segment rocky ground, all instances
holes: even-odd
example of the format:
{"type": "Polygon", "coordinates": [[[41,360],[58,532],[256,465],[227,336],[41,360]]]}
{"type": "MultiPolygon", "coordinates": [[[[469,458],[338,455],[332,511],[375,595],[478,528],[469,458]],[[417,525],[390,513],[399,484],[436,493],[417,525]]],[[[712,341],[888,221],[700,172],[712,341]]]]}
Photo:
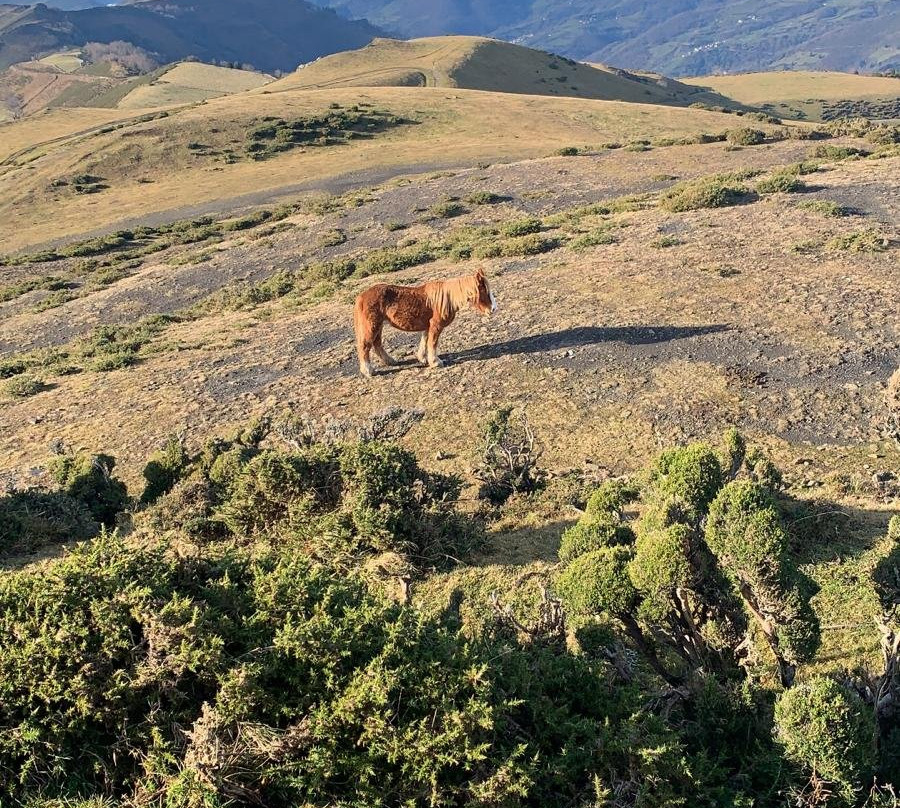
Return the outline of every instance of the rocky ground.
{"type": "MultiPolygon", "coordinates": [[[[468,311],[448,330],[441,347],[448,366],[431,371],[408,362],[367,381],[357,375],[351,324],[351,298],[374,278],[345,283],[333,297],[313,305],[276,302],[248,312],[220,313],[167,329],[164,349],[127,370],[60,377],[46,393],[0,404],[0,465],[15,479],[38,478],[51,441],[106,450],[120,457],[127,475],[137,475],[140,461],[167,435],[180,431],[195,443],[255,413],[288,407],[322,418],[361,416],[391,404],[421,407],[427,417],[408,440],[445,467],[464,471],[470,463],[478,424],[496,405],[524,404],[546,445],[546,463],[559,468],[591,463],[626,472],[664,442],[709,435],[733,423],[799,460],[812,451],[854,457],[862,473],[900,466],[885,433],[884,388],[900,359],[900,278],[895,226],[900,219],[897,158],[839,163],[807,178],[808,193],[771,195],[738,207],[670,214],[656,208],[612,216],[616,242],[577,252],[566,246],[536,257],[482,260],[501,306],[497,316],[483,320],[468,311]],[[828,246],[835,236],[873,228],[888,240],[883,251],[858,253],[828,246]],[[811,199],[831,200],[855,213],[834,219],[796,206],[811,199]]],[[[788,141],[730,152],[719,144],[536,160],[399,178],[359,194],[363,204],[324,214],[302,213],[288,221],[293,226],[262,239],[246,234],[215,246],[201,263],[182,263],[201,246],[153,257],[115,285],[42,313],[32,311],[45,292],[34,292],[0,305],[0,353],[9,356],[24,350],[68,343],[100,323],[133,322],[146,314],[178,311],[236,280],[258,281],[281,269],[478,224],[559,212],[582,204],[663,189],[680,179],[750,166],[764,169],[801,160],[811,148],[808,142],[788,141]],[[425,221],[425,211],[441,198],[464,197],[480,189],[508,197],[502,204],[468,208],[461,217],[425,221]],[[338,228],[347,241],[323,247],[322,235],[338,228]]],[[[387,276],[390,281],[407,282],[473,271],[476,262],[440,262],[387,276]]],[[[390,332],[388,350],[408,359],[416,338],[390,332]]],[[[21,278],[46,268],[4,268],[21,278]]]]}

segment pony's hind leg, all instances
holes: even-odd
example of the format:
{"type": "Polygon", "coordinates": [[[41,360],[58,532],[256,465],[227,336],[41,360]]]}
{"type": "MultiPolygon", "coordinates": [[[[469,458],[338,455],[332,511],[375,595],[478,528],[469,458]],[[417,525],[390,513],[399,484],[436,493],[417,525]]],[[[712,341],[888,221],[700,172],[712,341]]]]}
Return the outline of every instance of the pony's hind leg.
{"type": "Polygon", "coordinates": [[[380,360],[385,366],[394,366],[398,364],[396,360],[388,354],[383,345],[381,329],[374,337],[373,342],[373,350],[380,360]]]}
{"type": "Polygon", "coordinates": [[[370,358],[370,353],[373,347],[373,340],[370,325],[366,317],[364,311],[358,300],[354,316],[354,326],[360,373],[364,376],[371,378],[373,374],[372,364],[370,358]]]}

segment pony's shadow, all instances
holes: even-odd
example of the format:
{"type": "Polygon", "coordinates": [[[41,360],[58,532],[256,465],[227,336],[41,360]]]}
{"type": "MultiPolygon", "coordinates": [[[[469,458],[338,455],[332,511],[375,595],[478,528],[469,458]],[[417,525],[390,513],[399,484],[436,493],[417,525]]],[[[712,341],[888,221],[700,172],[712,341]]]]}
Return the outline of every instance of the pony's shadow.
{"type": "Polygon", "coordinates": [[[649,345],[728,331],[732,326],[722,324],[702,326],[628,326],[614,327],[582,326],[555,332],[522,337],[502,342],[479,346],[445,355],[444,359],[449,362],[485,361],[507,355],[544,353],[568,348],[581,347],[608,342],[618,342],[630,345],[649,345]]]}

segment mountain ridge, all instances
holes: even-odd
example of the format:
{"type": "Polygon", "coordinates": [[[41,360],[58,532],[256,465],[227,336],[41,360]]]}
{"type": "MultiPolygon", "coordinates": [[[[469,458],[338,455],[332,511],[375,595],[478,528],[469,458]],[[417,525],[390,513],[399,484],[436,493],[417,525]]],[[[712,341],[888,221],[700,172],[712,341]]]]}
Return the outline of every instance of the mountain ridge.
{"type": "Polygon", "coordinates": [[[254,17],[247,18],[246,4],[233,0],[165,0],[143,0],[137,3],[66,11],[39,4],[30,6],[0,5],[0,69],[55,50],[82,46],[88,42],[126,41],[153,53],[161,63],[173,62],[192,56],[202,60],[247,63],[267,72],[292,70],[299,64],[326,54],[362,46],[384,32],[365,21],[347,20],[333,11],[299,0],[254,0],[254,17]]]}

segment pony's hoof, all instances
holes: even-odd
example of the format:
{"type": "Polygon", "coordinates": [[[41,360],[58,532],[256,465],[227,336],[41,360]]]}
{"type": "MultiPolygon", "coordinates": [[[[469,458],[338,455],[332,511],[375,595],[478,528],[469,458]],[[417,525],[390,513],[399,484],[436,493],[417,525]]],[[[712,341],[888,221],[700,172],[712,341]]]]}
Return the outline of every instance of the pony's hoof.
{"type": "Polygon", "coordinates": [[[436,358],[429,363],[430,368],[442,368],[445,364],[442,359],[436,358]]]}
{"type": "Polygon", "coordinates": [[[373,370],[371,366],[360,366],[360,373],[364,378],[371,379],[373,376],[373,370]]]}
{"type": "Polygon", "coordinates": [[[420,355],[416,354],[415,358],[418,363],[423,366],[428,364],[427,361],[426,357],[424,355],[420,355]]]}

